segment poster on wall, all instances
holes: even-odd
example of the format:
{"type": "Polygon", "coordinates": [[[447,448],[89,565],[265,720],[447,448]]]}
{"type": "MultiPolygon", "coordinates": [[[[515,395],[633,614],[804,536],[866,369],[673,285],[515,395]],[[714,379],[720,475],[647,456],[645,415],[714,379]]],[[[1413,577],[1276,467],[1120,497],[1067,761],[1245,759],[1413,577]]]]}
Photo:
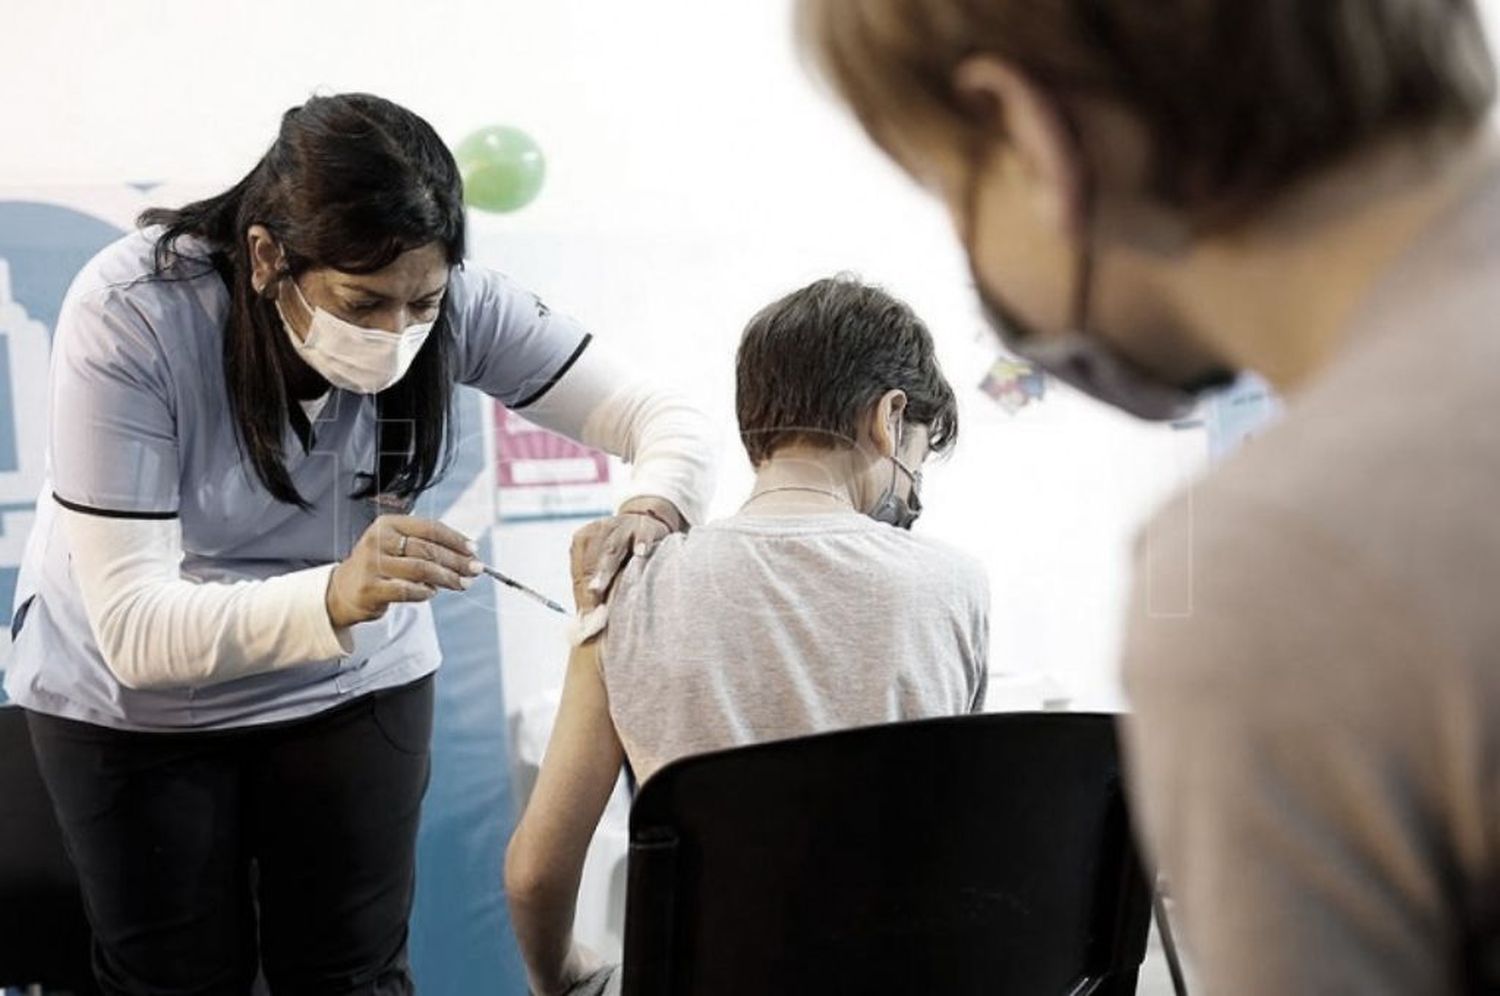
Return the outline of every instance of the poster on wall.
{"type": "Polygon", "coordinates": [[[494,433],[499,515],[502,522],[607,515],[612,507],[609,458],[604,454],[537,426],[496,403],[494,407],[494,433]]]}

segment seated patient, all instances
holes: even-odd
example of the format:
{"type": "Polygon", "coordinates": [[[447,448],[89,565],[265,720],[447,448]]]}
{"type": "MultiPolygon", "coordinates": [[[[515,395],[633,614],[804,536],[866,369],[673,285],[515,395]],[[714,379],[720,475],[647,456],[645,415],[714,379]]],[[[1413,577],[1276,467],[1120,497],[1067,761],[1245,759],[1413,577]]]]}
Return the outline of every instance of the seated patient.
{"type": "Polygon", "coordinates": [[[767,307],[750,322],[737,353],[737,412],[742,440],[756,472],[755,485],[737,514],[663,541],[648,559],[631,562],[610,596],[609,625],[599,638],[575,650],[569,663],[560,710],[533,796],[508,850],[505,879],[515,926],[535,993],[597,992],[605,976],[571,942],[572,918],[587,847],[626,758],[642,782],[675,758],[716,749],[842,728],[976,711],[985,692],[988,588],[982,567],[968,555],[907,531],[920,510],[921,465],[929,454],[951,448],[957,433],[956,398],[937,365],[931,334],[906,305],[874,287],[841,277],[819,281],[767,307]]]}

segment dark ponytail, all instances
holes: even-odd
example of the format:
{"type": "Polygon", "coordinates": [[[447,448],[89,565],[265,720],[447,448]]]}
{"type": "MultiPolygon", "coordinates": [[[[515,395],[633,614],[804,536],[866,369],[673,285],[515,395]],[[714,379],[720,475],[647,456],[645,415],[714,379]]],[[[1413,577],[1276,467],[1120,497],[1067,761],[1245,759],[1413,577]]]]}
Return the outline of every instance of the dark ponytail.
{"type": "MultiPolygon", "coordinates": [[[[264,486],[279,500],[307,508],[286,470],[282,446],[289,413],[285,371],[295,359],[270,295],[254,291],[247,235],[251,225],[264,225],[284,251],[288,277],[324,267],[350,273],[375,273],[408,251],[437,242],[451,267],[461,264],[466,249],[461,180],[451,154],[427,121],[392,102],[363,93],[314,98],[286,112],[276,141],[247,177],[220,195],[175,210],[156,208],[142,213],[138,224],[165,226],[155,245],[155,269],[160,276],[175,264],[177,239],[188,234],[208,244],[211,262],[230,289],[231,304],[224,336],[223,367],[238,440],[264,486]]],[[[453,343],[446,301],[435,327],[402,380],[375,397],[378,432],[377,459],[354,498],[385,494],[411,499],[437,481],[452,450],[453,343]]]]}

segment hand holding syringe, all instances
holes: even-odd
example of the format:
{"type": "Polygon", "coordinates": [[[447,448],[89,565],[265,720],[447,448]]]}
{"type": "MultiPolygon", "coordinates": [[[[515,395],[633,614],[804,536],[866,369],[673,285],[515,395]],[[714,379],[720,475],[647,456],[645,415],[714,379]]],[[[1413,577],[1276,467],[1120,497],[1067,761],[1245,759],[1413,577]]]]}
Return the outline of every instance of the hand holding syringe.
{"type": "Polygon", "coordinates": [[[477,575],[484,574],[537,600],[555,612],[566,615],[567,608],[474,558],[478,547],[463,534],[438,521],[404,514],[386,514],[378,516],[356,543],[349,556],[335,566],[329,580],[324,600],[330,621],[336,630],[381,617],[393,603],[428,601],[441,589],[460,591],[468,589],[477,575]]]}

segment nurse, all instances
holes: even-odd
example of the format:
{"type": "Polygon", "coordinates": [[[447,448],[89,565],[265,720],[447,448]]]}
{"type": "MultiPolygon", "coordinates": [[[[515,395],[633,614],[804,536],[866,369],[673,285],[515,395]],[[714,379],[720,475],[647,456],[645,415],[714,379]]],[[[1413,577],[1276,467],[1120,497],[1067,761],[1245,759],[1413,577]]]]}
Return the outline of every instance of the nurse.
{"type": "Polygon", "coordinates": [[[713,464],[706,418],[609,358],[583,329],[501,275],[466,264],[461,182],[452,156],[424,119],[376,96],[317,97],[285,114],[277,140],[247,177],[223,194],[178,210],[147,211],[141,230],[104,249],[78,276],[64,302],[52,350],[49,474],[21,575],[8,694],[27,711],[35,749],[81,881],[95,939],[95,971],[106,993],[244,994],[261,964],[275,994],[411,993],[406,948],[419,809],[427,780],[438,647],[429,599],[468,588],[480,570],[469,540],[445,525],[407,513],[452,453],[454,384],[473,385],[541,425],[634,462],[633,496],[607,524],[589,530],[607,578],[625,552],[651,544],[701,515],[713,464]]]}

